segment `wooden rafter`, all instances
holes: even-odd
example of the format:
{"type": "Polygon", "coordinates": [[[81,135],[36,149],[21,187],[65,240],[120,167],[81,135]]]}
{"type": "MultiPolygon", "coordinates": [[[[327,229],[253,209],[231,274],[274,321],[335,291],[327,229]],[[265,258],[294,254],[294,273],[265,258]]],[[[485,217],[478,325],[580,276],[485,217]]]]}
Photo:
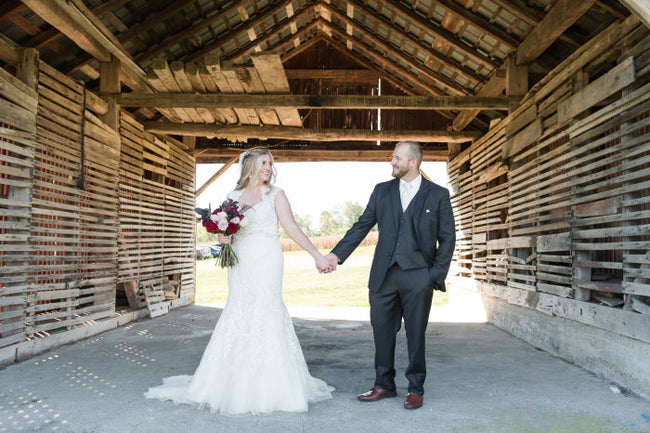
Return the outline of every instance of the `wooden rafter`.
{"type": "Polygon", "coordinates": [[[516,48],[519,42],[517,39],[500,29],[495,25],[459,5],[454,0],[433,0],[448,11],[460,17],[467,22],[485,32],[503,44],[512,49],[516,48]]]}
{"type": "Polygon", "coordinates": [[[240,0],[230,5],[229,7],[210,17],[201,20],[193,24],[187,28],[177,33],[170,35],[157,45],[146,52],[136,57],[137,62],[143,62],[152,59],[172,46],[185,40],[191,37],[206,27],[237,11],[238,8],[246,4],[247,0],[240,0]]]}
{"type": "Polygon", "coordinates": [[[592,7],[596,0],[585,0],[578,2],[571,0],[558,0],[549,12],[529,34],[520,45],[517,51],[516,62],[519,65],[529,63],[537,58],[558,39],[560,35],[580,18],[592,7]]]}
{"type": "Polygon", "coordinates": [[[647,28],[650,28],[650,3],[646,0],[620,0],[621,3],[631,12],[638,16],[640,20],[644,23],[647,28]]]}
{"type": "MultiPolygon", "coordinates": [[[[393,33],[399,35],[403,40],[408,41],[423,52],[430,58],[475,82],[482,83],[486,81],[485,78],[451,60],[446,56],[433,50],[429,45],[425,43],[420,39],[416,38],[407,32],[394,25],[389,19],[382,15],[372,17],[381,22],[388,27],[393,29],[393,33]]],[[[347,3],[353,5],[364,14],[373,13],[367,6],[355,0],[348,0],[347,3]]],[[[354,20],[346,17],[342,17],[346,24],[360,28],[359,24],[356,24],[354,20]]]]}
{"type": "Polygon", "coordinates": [[[79,0],[68,1],[64,0],[51,0],[47,1],[33,0],[22,0],[26,5],[54,27],[63,33],[85,51],[101,62],[110,62],[113,56],[119,60],[122,66],[122,78],[132,89],[145,90],[150,88],[145,80],[145,73],[137,64],[111,33],[91,11],[79,0]]]}
{"type": "Polygon", "coordinates": [[[425,20],[422,16],[416,13],[399,2],[384,3],[384,7],[389,7],[395,12],[403,16],[407,21],[412,22],[416,25],[429,31],[445,43],[450,45],[460,52],[477,62],[493,69],[499,67],[499,62],[483,54],[479,51],[472,48],[464,41],[451,32],[429,20],[425,20]]]}
{"type": "Polygon", "coordinates": [[[453,109],[508,110],[508,99],[500,97],[471,97],[436,96],[354,95],[300,95],[278,94],[206,94],[184,93],[160,93],[156,94],[134,93],[123,93],[118,98],[118,103],[125,107],[197,108],[265,108],[269,109],[280,108],[311,109],[380,109],[403,110],[448,110],[453,109]]]}
{"type": "MultiPolygon", "coordinates": [[[[558,0],[549,12],[521,43],[516,53],[516,64],[520,65],[532,62],[544,52],[562,33],[567,28],[583,16],[596,0],[586,0],[578,4],[572,0],[558,0]]],[[[500,95],[505,89],[505,80],[495,75],[476,94],[482,96],[493,96],[500,95]]],[[[479,111],[466,111],[459,113],[453,123],[453,129],[457,131],[461,130],[471,123],[479,111]]]]}
{"type": "MultiPolygon", "coordinates": [[[[501,76],[498,74],[494,74],[490,80],[478,91],[476,95],[482,97],[495,97],[501,95],[504,91],[506,83],[505,77],[501,76]]],[[[478,114],[479,114],[480,110],[466,110],[457,115],[452,124],[452,129],[456,131],[460,131],[467,127],[478,114]]]]}
{"type": "MultiPolygon", "coordinates": [[[[381,67],[377,66],[374,62],[368,62],[362,57],[356,56],[355,53],[349,51],[345,45],[345,44],[322,32],[319,36],[319,40],[322,40],[336,50],[342,55],[361,64],[364,64],[368,69],[376,72],[381,75],[383,81],[385,80],[408,95],[423,94],[427,94],[434,93],[427,88],[420,86],[418,81],[415,80],[416,88],[405,85],[398,77],[399,74],[385,69],[385,65],[381,67]]],[[[369,51],[367,54],[371,58],[379,61],[380,56],[369,51]]]]}
{"type": "Polygon", "coordinates": [[[417,130],[402,130],[398,131],[384,130],[338,129],[313,129],[298,127],[272,126],[224,125],[191,124],[187,123],[182,124],[166,123],[148,121],[143,123],[146,130],[152,133],[188,136],[210,136],[222,138],[228,138],[235,137],[240,140],[255,138],[263,140],[270,139],[337,142],[338,141],[396,141],[410,139],[425,143],[455,143],[472,141],[480,136],[482,132],[468,132],[417,130]]]}
{"type": "MultiPolygon", "coordinates": [[[[135,25],[122,34],[117,35],[117,38],[121,44],[125,44],[133,40],[143,33],[149,30],[154,26],[180,12],[185,7],[194,2],[194,0],[184,0],[179,2],[175,2],[159,12],[148,16],[144,21],[135,25]]],[[[85,55],[70,64],[66,69],[65,73],[70,74],[82,68],[93,60],[92,56],[85,55]]],[[[113,0],[93,8],[92,11],[99,16],[119,6],[119,3],[123,3],[128,2],[125,0],[113,0]]]]}
{"type": "MultiPolygon", "coordinates": [[[[526,6],[520,2],[509,0],[490,0],[494,3],[506,10],[510,13],[534,27],[545,17],[544,13],[526,6]]],[[[585,42],[585,38],[573,32],[568,32],[561,35],[559,38],[574,45],[579,46],[585,42]]]]}
{"type": "MultiPolygon", "coordinates": [[[[331,34],[335,35],[342,41],[352,41],[358,46],[358,50],[364,53],[369,57],[383,67],[385,76],[394,74],[407,76],[410,79],[422,90],[418,90],[418,93],[429,93],[435,95],[441,95],[444,93],[430,83],[424,82],[420,77],[413,72],[406,70],[400,65],[390,61],[383,52],[378,52],[350,36],[346,32],[334,27],[328,21],[322,21],[323,27],[327,28],[331,34]],[[388,71],[386,67],[388,64],[394,71],[388,71]]],[[[365,31],[364,35],[367,35],[369,40],[376,43],[379,48],[385,48],[389,53],[405,63],[415,71],[424,73],[424,69],[413,64],[408,58],[389,46],[373,38],[371,34],[365,31]]],[[[429,80],[436,82],[440,82],[435,78],[429,75],[429,80]]],[[[454,93],[459,94],[466,94],[458,90],[454,89],[454,93]]],[[[399,86],[403,88],[404,84],[399,86]]]]}
{"type": "MultiPolygon", "coordinates": [[[[268,42],[286,30],[296,25],[299,20],[304,19],[309,15],[314,13],[314,6],[311,5],[301,10],[296,11],[289,17],[281,22],[278,22],[277,26],[258,36],[234,52],[230,53],[225,57],[229,60],[237,60],[251,54],[256,48],[268,42]]],[[[200,55],[206,52],[214,51],[215,47],[220,46],[226,43],[237,36],[237,34],[227,34],[226,36],[217,41],[215,41],[206,48],[189,56],[186,60],[198,59],[200,55]]],[[[312,30],[316,26],[316,22],[314,21],[295,33],[289,34],[282,42],[295,42],[296,39],[312,30]]],[[[238,34],[247,33],[254,26],[250,26],[240,30],[238,34]]]]}

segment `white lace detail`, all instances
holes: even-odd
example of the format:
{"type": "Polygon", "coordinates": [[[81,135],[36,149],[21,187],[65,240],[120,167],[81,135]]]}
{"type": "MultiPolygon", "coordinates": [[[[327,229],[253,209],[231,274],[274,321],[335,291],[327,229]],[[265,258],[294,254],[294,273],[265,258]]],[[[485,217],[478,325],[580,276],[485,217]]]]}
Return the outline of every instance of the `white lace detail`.
{"type": "MultiPolygon", "coordinates": [[[[233,246],[240,263],[228,269],[229,294],[227,302],[197,369],[193,376],[176,376],[164,379],[163,385],[148,390],[145,397],[209,407],[212,411],[227,414],[264,413],[276,411],[306,411],[309,403],[331,398],[332,387],[310,375],[290,317],[282,300],[283,257],[278,238],[278,223],[274,204],[279,188],[273,187],[269,194],[263,193],[263,200],[245,212],[249,224],[233,237],[233,246]]],[[[242,191],[233,191],[227,196],[237,201],[242,191]]]]}
{"type": "MultiPolygon", "coordinates": [[[[245,217],[248,220],[246,226],[241,229],[233,238],[233,248],[239,240],[246,237],[269,237],[278,238],[279,236],[277,216],[275,210],[275,197],[281,189],[276,187],[270,187],[270,191],[262,191],[262,201],[247,209],[244,213],[245,217]]],[[[238,191],[234,191],[228,194],[228,198],[238,201],[244,190],[238,191]]]]}

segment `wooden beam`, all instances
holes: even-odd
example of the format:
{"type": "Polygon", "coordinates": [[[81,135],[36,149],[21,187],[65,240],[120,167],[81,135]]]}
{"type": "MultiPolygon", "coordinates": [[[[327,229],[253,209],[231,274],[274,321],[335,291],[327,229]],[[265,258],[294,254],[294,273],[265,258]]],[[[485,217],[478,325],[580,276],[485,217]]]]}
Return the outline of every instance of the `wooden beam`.
{"type": "Polygon", "coordinates": [[[0,60],[10,64],[16,66],[21,62],[21,58],[20,49],[13,41],[1,34],[0,35],[0,60]]]}
{"type": "Polygon", "coordinates": [[[528,64],[537,58],[560,37],[562,33],[577,21],[595,4],[596,0],[585,0],[578,2],[574,0],[558,0],[548,13],[537,26],[533,29],[519,46],[517,50],[516,65],[528,64]]]}
{"type": "Polygon", "coordinates": [[[101,119],[110,127],[115,131],[119,131],[120,117],[120,107],[116,100],[116,96],[106,96],[120,91],[120,61],[114,57],[113,57],[111,62],[100,62],[100,81],[99,86],[100,94],[106,98],[107,102],[107,113],[100,116],[101,119]]]}
{"type": "Polygon", "coordinates": [[[619,0],[628,10],[634,14],[644,23],[646,27],[650,29],[650,3],[646,0],[619,0]]]}
{"type": "Polygon", "coordinates": [[[195,198],[202,194],[205,190],[236,162],[238,161],[239,156],[233,156],[207,181],[200,187],[195,191],[195,198]]]}
{"type": "MultiPolygon", "coordinates": [[[[270,149],[276,162],[309,162],[342,161],[389,162],[392,156],[393,149],[344,150],[342,149],[331,148],[314,150],[308,149],[270,149]]],[[[222,147],[218,148],[197,150],[194,155],[197,164],[216,163],[226,163],[233,158],[238,158],[242,150],[238,148],[229,148],[222,147]]],[[[427,149],[426,146],[423,150],[423,157],[424,161],[447,161],[447,149],[427,149]]]]}
{"type": "MultiPolygon", "coordinates": [[[[505,77],[503,77],[499,74],[494,74],[491,78],[476,94],[477,97],[494,97],[502,94],[505,89],[505,77]]],[[[457,115],[453,122],[452,127],[453,131],[461,131],[470,124],[480,111],[478,108],[473,110],[467,110],[463,111],[457,115]]]]}
{"type": "Polygon", "coordinates": [[[360,84],[376,84],[381,77],[380,73],[367,69],[285,69],[285,74],[288,79],[295,79],[299,80],[316,79],[327,81],[341,82],[347,84],[351,83],[360,84]]]}
{"type": "Polygon", "coordinates": [[[519,102],[528,91],[528,65],[516,65],[514,56],[507,56],[505,63],[506,65],[506,86],[505,84],[506,95],[511,101],[510,112],[514,111],[518,106],[519,102]]]}
{"type": "Polygon", "coordinates": [[[376,95],[315,95],[235,94],[214,94],[168,93],[149,94],[141,93],[122,93],[118,98],[118,104],[127,107],[197,108],[267,108],[271,109],[282,108],[309,109],[380,109],[403,110],[448,110],[452,109],[467,110],[507,110],[510,102],[504,97],[460,96],[420,96],[376,95]]]}
{"type": "MultiPolygon", "coordinates": [[[[290,89],[288,81],[285,75],[283,66],[278,53],[259,53],[251,55],[251,59],[255,68],[259,75],[265,91],[269,94],[284,93],[290,93],[290,89]]],[[[297,110],[290,108],[285,109],[277,106],[275,110],[282,125],[291,126],[302,126],[302,120],[297,110]]]]}
{"type": "Polygon", "coordinates": [[[113,56],[119,60],[122,66],[121,72],[123,81],[133,89],[138,90],[150,90],[145,80],[145,73],[122,46],[115,37],[87,7],[79,0],[22,0],[25,4],[42,18],[63,33],[81,48],[101,62],[110,62],[113,56]]]}
{"type": "Polygon", "coordinates": [[[64,34],[81,48],[100,61],[106,62],[110,61],[110,52],[97,41],[92,33],[98,29],[91,29],[88,22],[82,22],[79,18],[79,10],[75,11],[74,5],[61,0],[23,0],[24,3],[44,20],[64,34]]]}
{"type": "Polygon", "coordinates": [[[17,68],[16,76],[31,89],[38,91],[39,51],[32,48],[26,48],[22,50],[21,56],[22,60],[17,68]]]}
{"type": "Polygon", "coordinates": [[[338,129],[312,129],[297,127],[273,126],[221,125],[195,124],[178,124],[147,121],[142,123],[148,132],[162,134],[200,136],[211,136],[230,139],[234,137],[240,141],[250,138],[255,138],[263,140],[270,139],[317,141],[386,141],[413,140],[425,143],[440,142],[469,142],[479,137],[482,133],[476,132],[433,131],[429,130],[402,130],[398,131],[384,130],[338,129]]]}

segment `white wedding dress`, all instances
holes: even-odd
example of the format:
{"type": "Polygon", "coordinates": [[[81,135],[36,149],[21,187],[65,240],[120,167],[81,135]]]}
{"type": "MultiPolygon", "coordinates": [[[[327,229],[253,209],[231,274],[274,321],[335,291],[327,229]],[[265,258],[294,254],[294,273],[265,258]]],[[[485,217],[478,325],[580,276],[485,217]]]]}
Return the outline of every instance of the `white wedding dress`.
{"type": "MultiPolygon", "coordinates": [[[[164,379],[162,385],[148,389],[145,397],[207,407],[212,411],[229,415],[266,413],[276,411],[302,412],[308,410],[308,403],[329,399],[333,390],[325,382],[310,375],[291,319],[282,298],[283,257],[279,242],[278,223],[274,201],[279,188],[273,186],[269,193],[263,192],[263,200],[245,211],[246,226],[233,236],[233,248],[239,260],[238,264],[228,269],[229,292],[227,302],[194,375],[175,376],[164,379]]],[[[227,197],[237,200],[243,191],[233,191],[227,197]]]]}

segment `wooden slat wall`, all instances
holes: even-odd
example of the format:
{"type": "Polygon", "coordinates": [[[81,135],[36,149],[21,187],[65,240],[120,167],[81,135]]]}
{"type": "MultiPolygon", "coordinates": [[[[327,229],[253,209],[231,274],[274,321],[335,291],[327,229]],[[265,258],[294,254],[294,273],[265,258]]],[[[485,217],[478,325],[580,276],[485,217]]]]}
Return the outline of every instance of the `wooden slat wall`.
{"type": "Polygon", "coordinates": [[[176,293],[176,297],[188,302],[192,301],[194,296],[194,182],[194,162],[191,156],[182,151],[172,142],[159,139],[144,131],[143,127],[132,116],[123,113],[121,119],[122,153],[120,192],[120,240],[118,258],[119,265],[118,276],[119,282],[135,281],[158,289],[176,293]]]}
{"type": "Polygon", "coordinates": [[[85,107],[85,90],[83,86],[40,61],[37,92],[28,88],[4,69],[0,69],[0,347],[15,345],[37,338],[45,338],[116,316],[116,288],[125,281],[135,282],[142,289],[151,315],[162,314],[174,306],[192,302],[194,297],[194,160],[171,139],[162,140],[143,132],[142,126],[129,115],[122,114],[120,131],[113,131],[85,107]]]}
{"type": "Polygon", "coordinates": [[[650,32],[633,17],[615,24],[581,48],[533,88],[523,99],[519,108],[449,163],[449,176],[455,193],[452,198],[458,229],[458,246],[455,257],[458,274],[481,281],[484,294],[500,298],[510,303],[597,326],[650,343],[650,334],[638,331],[650,313],[650,137],[650,56],[650,32]],[[628,326],[607,318],[607,311],[626,313],[628,326]]]}
{"type": "Polygon", "coordinates": [[[26,339],[25,321],[25,313],[27,306],[28,277],[25,271],[29,261],[30,245],[31,191],[33,187],[32,171],[34,166],[36,118],[38,95],[31,89],[0,67],[0,270],[0,347],[7,346],[26,339]]]}

